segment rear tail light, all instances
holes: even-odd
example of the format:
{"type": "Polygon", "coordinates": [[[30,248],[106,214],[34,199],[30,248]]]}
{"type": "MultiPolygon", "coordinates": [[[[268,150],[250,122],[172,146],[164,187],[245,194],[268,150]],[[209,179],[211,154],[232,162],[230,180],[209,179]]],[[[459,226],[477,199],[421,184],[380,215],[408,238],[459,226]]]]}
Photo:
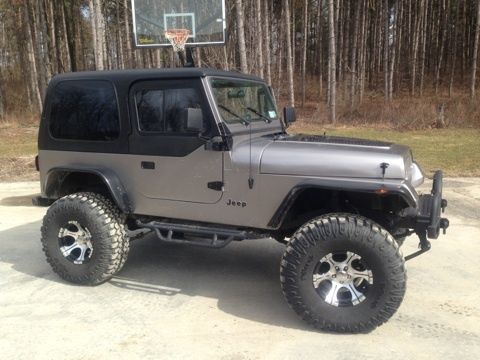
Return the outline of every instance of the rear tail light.
{"type": "Polygon", "coordinates": [[[38,154],[35,158],[35,167],[38,172],[39,170],[39,158],[38,154]]]}

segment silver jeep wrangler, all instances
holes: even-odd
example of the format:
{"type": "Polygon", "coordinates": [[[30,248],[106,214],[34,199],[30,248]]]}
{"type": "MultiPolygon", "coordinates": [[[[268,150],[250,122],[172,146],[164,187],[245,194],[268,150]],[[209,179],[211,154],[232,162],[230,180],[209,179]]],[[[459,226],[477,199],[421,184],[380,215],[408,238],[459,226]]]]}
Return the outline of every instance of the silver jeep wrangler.
{"type": "Polygon", "coordinates": [[[287,246],[280,264],[280,278],[283,292],[291,308],[308,323],[319,329],[341,332],[363,332],[371,330],[388,320],[401,304],[406,288],[405,261],[430,249],[429,238],[437,238],[448,226],[448,220],[440,217],[447,204],[442,197],[442,172],[435,172],[432,193],[418,196],[415,188],[423,182],[424,176],[407,147],[383,142],[327,136],[291,135],[285,131],[295,117],[294,108],[285,108],[280,117],[270,89],[262,79],[234,72],[192,68],[186,69],[111,71],[74,73],[54,77],[49,85],[39,132],[37,164],[40,172],[42,196],[34,200],[38,205],[50,205],[41,230],[43,249],[52,268],[62,278],[74,283],[94,285],[107,281],[121,269],[127,259],[132,234],[154,233],[160,241],[221,249],[232,241],[274,238],[287,246]],[[420,238],[420,251],[404,258],[399,249],[405,238],[414,233],[420,238]]]}

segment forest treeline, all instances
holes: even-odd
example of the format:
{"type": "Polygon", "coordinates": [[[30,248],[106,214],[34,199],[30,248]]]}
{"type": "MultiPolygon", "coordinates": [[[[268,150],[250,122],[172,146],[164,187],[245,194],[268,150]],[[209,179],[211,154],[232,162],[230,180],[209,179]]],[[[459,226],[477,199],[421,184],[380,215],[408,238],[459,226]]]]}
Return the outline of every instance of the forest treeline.
{"type": "MultiPolygon", "coordinates": [[[[480,27],[480,0],[227,0],[228,37],[227,46],[198,48],[194,50],[197,65],[238,70],[259,75],[273,85],[279,100],[303,108],[322,109],[326,119],[333,122],[348,113],[353,114],[369,106],[387,108],[401,99],[415,103],[424,98],[430,102],[442,121],[445,104],[452,98],[468,107],[463,109],[463,116],[479,116],[478,99],[476,95],[477,63],[480,27]]],[[[72,71],[135,68],[154,68],[178,66],[178,60],[171,49],[135,49],[132,37],[131,0],[0,0],[0,119],[39,113],[49,79],[55,74],[72,71]]]]}

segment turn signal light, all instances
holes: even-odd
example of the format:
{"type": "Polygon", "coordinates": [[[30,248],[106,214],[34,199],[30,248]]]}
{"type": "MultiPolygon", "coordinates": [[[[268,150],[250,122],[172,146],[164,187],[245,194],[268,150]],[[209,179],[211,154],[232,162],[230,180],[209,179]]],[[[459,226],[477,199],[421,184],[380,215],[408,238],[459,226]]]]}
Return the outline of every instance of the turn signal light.
{"type": "Polygon", "coordinates": [[[375,192],[376,194],[381,195],[385,195],[389,192],[388,191],[385,187],[382,187],[378,189],[375,192]]]}

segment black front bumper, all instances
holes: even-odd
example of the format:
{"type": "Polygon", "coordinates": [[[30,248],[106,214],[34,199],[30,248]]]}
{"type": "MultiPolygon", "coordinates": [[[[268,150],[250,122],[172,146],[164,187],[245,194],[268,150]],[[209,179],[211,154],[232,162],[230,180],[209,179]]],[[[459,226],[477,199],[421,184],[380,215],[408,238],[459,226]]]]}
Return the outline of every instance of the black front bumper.
{"type": "Polygon", "coordinates": [[[443,173],[439,170],[434,174],[432,190],[430,194],[421,195],[419,201],[418,214],[416,218],[416,224],[415,229],[418,234],[418,231],[426,232],[428,238],[437,239],[442,229],[444,234],[449,226],[449,220],[441,217],[441,216],[448,204],[447,200],[442,199],[443,181],[443,173]]]}
{"type": "Polygon", "coordinates": [[[447,206],[447,200],[442,198],[443,180],[443,175],[440,170],[434,173],[432,190],[430,194],[420,195],[418,206],[404,209],[400,215],[400,222],[402,227],[412,229],[421,237],[437,239],[442,229],[444,234],[449,225],[448,219],[440,217],[447,206]]]}
{"type": "Polygon", "coordinates": [[[440,170],[435,172],[434,176],[432,189],[430,194],[420,195],[418,207],[404,209],[400,215],[401,219],[402,227],[412,229],[420,238],[419,251],[406,257],[406,261],[429,250],[431,246],[427,238],[434,239],[438,239],[441,229],[445,235],[446,230],[449,226],[449,219],[440,217],[448,205],[447,200],[442,198],[443,182],[443,174],[440,170]]]}

